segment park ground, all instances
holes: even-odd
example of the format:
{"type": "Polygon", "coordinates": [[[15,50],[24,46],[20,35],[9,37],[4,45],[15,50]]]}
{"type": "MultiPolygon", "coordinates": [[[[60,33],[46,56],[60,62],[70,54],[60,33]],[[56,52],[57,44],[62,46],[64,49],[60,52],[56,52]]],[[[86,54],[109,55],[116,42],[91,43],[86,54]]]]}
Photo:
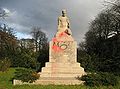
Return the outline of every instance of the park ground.
{"type": "Polygon", "coordinates": [[[0,72],[0,89],[120,89],[120,81],[118,85],[114,86],[105,86],[95,87],[91,87],[83,85],[19,85],[13,86],[12,81],[13,75],[14,77],[15,68],[9,68],[8,71],[4,72],[0,72]]]}

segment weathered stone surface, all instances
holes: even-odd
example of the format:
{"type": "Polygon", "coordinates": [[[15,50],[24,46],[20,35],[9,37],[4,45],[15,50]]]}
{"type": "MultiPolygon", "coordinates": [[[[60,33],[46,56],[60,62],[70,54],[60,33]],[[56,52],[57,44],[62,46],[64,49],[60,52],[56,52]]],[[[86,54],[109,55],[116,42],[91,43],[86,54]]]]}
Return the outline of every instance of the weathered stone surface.
{"type": "Polygon", "coordinates": [[[77,44],[75,41],[67,41],[63,40],[61,41],[51,41],[50,44],[49,58],[50,62],[76,62],[77,55],[76,51],[77,52],[76,48],[77,44]]]}

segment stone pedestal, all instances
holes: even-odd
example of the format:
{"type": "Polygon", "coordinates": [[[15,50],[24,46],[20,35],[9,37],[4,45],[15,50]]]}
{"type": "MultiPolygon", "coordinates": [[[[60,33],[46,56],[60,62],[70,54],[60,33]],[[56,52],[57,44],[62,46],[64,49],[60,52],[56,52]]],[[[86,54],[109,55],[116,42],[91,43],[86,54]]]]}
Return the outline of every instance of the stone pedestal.
{"type": "Polygon", "coordinates": [[[49,62],[46,62],[45,67],[43,67],[41,72],[38,74],[40,74],[40,78],[34,83],[39,84],[50,84],[61,85],[59,84],[70,85],[81,84],[84,82],[82,81],[77,80],[77,77],[82,77],[80,76],[87,74],[83,71],[85,70],[80,66],[80,63],[77,63],[77,45],[76,40],[75,42],[71,35],[68,35],[65,33],[62,34],[58,34],[58,36],[54,37],[51,42],[50,40],[49,48],[50,46],[49,51],[49,62]]]}

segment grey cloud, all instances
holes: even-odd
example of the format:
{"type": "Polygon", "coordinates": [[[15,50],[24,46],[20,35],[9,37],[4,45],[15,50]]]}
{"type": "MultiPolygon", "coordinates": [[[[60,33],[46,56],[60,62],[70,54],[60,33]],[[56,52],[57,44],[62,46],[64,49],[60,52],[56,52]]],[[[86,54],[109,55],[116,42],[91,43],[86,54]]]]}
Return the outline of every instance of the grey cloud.
{"type": "Polygon", "coordinates": [[[16,31],[23,33],[29,34],[29,33],[31,30],[32,26],[39,26],[43,29],[44,29],[47,34],[49,37],[51,39],[57,30],[57,17],[61,14],[61,10],[65,8],[66,10],[67,8],[68,15],[70,19],[71,23],[71,29],[73,33],[73,37],[79,42],[84,39],[84,35],[88,30],[89,22],[94,19],[95,16],[104,8],[102,4],[103,2],[103,0],[0,0],[0,7],[5,7],[9,9],[14,12],[16,12],[17,13],[7,19],[6,18],[6,23],[7,22],[12,25],[17,26],[16,31]]]}

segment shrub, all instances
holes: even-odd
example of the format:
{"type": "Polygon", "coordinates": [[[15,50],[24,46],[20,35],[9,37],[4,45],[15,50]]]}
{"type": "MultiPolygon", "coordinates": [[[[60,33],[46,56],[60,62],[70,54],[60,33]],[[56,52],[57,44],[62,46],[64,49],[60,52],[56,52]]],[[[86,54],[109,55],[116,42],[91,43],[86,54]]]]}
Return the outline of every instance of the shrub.
{"type": "Polygon", "coordinates": [[[10,66],[11,65],[11,61],[7,58],[3,58],[5,59],[0,60],[0,71],[4,72],[7,71],[7,70],[10,66]]]}
{"type": "Polygon", "coordinates": [[[113,86],[117,84],[118,82],[117,77],[115,75],[105,72],[102,72],[98,73],[93,73],[85,75],[78,79],[82,79],[80,80],[85,81],[85,85],[92,86],[103,86],[101,85],[106,86],[112,85],[113,86]]]}
{"type": "Polygon", "coordinates": [[[19,68],[18,70],[17,68],[15,74],[14,79],[19,80],[23,81],[21,82],[26,82],[31,83],[38,79],[39,78],[39,74],[36,74],[38,73],[30,69],[23,68],[19,68]]]}
{"type": "Polygon", "coordinates": [[[30,53],[26,53],[22,52],[24,53],[20,53],[15,56],[12,61],[13,64],[11,65],[14,67],[20,67],[29,68],[36,69],[36,66],[37,62],[35,57],[32,57],[30,53]]]}

